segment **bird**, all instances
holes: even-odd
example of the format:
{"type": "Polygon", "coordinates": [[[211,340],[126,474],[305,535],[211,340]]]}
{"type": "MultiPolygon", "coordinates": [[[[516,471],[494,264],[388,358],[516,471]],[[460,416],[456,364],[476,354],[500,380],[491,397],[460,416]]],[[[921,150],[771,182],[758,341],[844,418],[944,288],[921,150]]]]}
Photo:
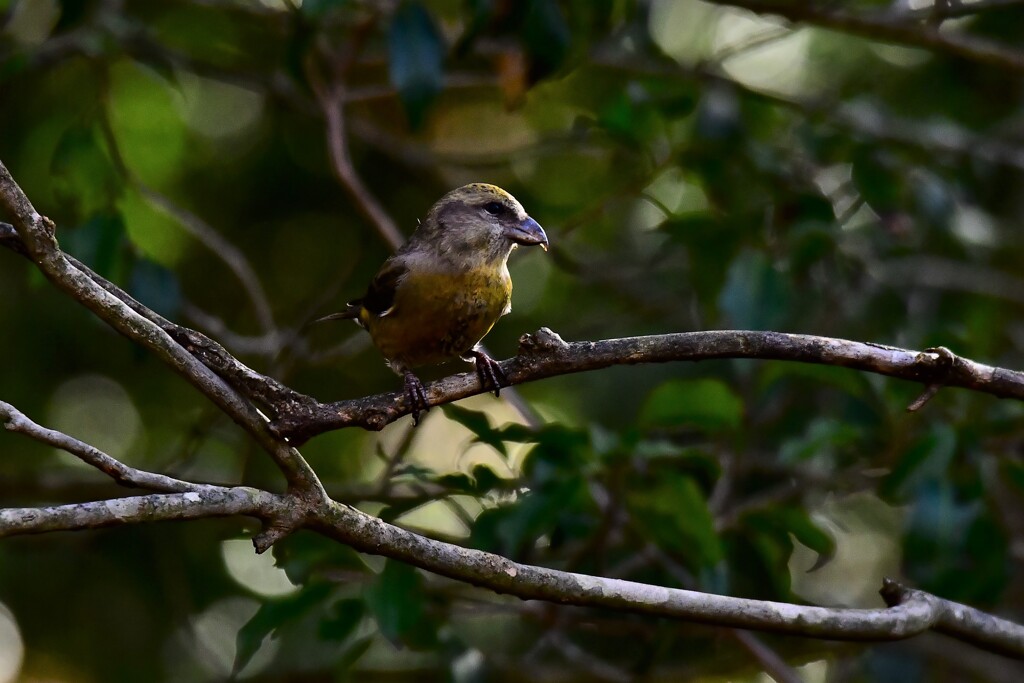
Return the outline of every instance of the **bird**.
{"type": "Polygon", "coordinates": [[[404,391],[415,423],[430,406],[422,383],[412,368],[441,363],[458,357],[474,364],[482,387],[498,396],[508,381],[497,362],[480,349],[480,341],[511,308],[512,280],[506,263],[512,251],[519,246],[539,246],[546,251],[549,245],[546,233],[511,194],[493,184],[471,183],[450,191],[435,203],[407,241],[380,267],[363,296],[348,303],[344,310],[320,318],[313,322],[352,319],[366,330],[391,369],[404,378],[404,391]]]}

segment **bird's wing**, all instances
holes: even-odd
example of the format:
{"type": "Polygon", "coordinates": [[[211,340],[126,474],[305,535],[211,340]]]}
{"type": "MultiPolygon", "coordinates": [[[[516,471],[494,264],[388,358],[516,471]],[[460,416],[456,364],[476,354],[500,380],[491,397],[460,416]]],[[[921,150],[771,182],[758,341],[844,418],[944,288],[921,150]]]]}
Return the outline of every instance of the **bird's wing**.
{"type": "Polygon", "coordinates": [[[399,259],[391,258],[386,261],[371,282],[365,296],[348,302],[345,310],[313,320],[308,325],[327,321],[351,319],[365,327],[365,321],[360,312],[364,310],[377,317],[383,317],[391,313],[394,306],[396,290],[401,279],[408,271],[408,267],[399,259]]]}
{"type": "Polygon", "coordinates": [[[379,317],[389,314],[394,306],[396,290],[401,280],[408,272],[408,267],[402,260],[395,258],[389,258],[383,265],[371,282],[365,295],[359,300],[349,304],[358,306],[379,317]]]}

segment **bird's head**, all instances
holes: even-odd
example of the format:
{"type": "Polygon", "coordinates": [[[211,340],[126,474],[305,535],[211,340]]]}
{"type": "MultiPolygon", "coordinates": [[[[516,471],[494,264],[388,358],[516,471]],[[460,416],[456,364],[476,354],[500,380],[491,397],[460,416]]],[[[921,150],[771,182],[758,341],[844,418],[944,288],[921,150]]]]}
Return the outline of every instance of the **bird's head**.
{"type": "Polygon", "coordinates": [[[542,227],[526,213],[521,204],[509,193],[494,185],[482,183],[473,183],[453,190],[440,199],[430,210],[426,219],[418,231],[427,239],[437,244],[443,253],[457,257],[479,257],[489,259],[504,259],[518,245],[548,247],[548,239],[542,227]]]}

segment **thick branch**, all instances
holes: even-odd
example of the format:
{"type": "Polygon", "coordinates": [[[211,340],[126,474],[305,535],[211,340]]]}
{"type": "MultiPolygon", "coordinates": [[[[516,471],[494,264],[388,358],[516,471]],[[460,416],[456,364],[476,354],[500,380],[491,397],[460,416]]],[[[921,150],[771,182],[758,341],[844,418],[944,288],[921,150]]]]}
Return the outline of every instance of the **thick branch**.
{"type": "MultiPolygon", "coordinates": [[[[546,328],[521,338],[519,355],[500,364],[511,385],[555,376],[621,365],[734,358],[790,361],[841,366],[922,383],[966,388],[1000,397],[1024,399],[1024,372],[993,367],[962,358],[943,350],[920,352],[882,345],[807,335],[760,331],[706,331],[568,343],[546,328]]],[[[277,431],[298,443],[326,431],[354,426],[378,430],[409,412],[403,393],[391,393],[326,404],[291,402],[272,423],[277,431]]],[[[475,373],[464,373],[430,383],[425,388],[430,405],[439,405],[483,392],[475,373]]]]}
{"type": "MultiPolygon", "coordinates": [[[[387,556],[457,580],[522,598],[670,617],[720,626],[730,626],[836,640],[888,640],[906,638],[928,629],[942,617],[938,598],[917,590],[897,607],[886,610],[810,607],[776,602],[744,599],[567,572],[517,563],[502,557],[425,538],[335,502],[311,521],[314,529],[360,551],[387,556]]],[[[1016,656],[1024,656],[1023,639],[1016,656]]]]}
{"type": "Polygon", "coordinates": [[[905,604],[925,596],[932,602],[938,613],[933,629],[937,631],[995,653],[1018,658],[1024,657],[1024,627],[965,605],[937,597],[887,580],[881,591],[882,596],[890,606],[905,604]]]}
{"type": "Polygon", "coordinates": [[[258,550],[266,550],[281,534],[306,527],[363,552],[389,557],[450,578],[521,598],[680,619],[705,624],[760,630],[833,640],[874,641],[902,639],[931,628],[1008,656],[1024,657],[1024,627],[892,582],[883,587],[883,595],[892,606],[887,609],[827,608],[731,597],[573,573],[518,563],[496,555],[423,537],[334,501],[305,504],[292,495],[281,496],[245,487],[210,487],[206,490],[144,496],[42,508],[13,508],[0,510],[0,538],[53,531],[86,529],[133,523],[241,515],[257,517],[266,523],[266,530],[254,540],[258,550]]]}

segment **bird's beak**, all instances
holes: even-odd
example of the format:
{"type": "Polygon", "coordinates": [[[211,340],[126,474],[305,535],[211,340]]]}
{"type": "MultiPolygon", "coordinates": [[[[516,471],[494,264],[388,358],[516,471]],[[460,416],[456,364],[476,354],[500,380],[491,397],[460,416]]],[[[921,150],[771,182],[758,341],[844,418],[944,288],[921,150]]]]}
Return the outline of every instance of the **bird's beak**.
{"type": "Polygon", "coordinates": [[[527,217],[517,225],[506,229],[505,236],[512,241],[520,245],[529,246],[540,245],[546,252],[548,248],[548,239],[542,227],[532,217],[527,217]]]}

